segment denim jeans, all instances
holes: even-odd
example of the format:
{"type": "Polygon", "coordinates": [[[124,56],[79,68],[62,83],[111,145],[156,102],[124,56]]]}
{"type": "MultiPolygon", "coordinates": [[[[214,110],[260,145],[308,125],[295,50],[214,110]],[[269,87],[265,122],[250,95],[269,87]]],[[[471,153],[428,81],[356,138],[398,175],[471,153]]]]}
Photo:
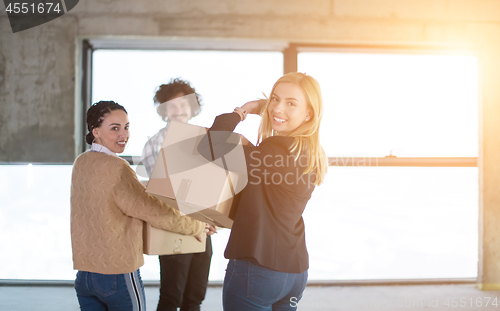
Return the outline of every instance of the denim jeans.
{"type": "Polygon", "coordinates": [[[279,272],[255,265],[248,261],[231,259],[228,264],[224,281],[223,292],[223,303],[224,311],[240,311],[263,310],[283,311],[296,310],[298,302],[301,298],[307,282],[307,270],[299,274],[279,272]]]}
{"type": "Polygon", "coordinates": [[[139,270],[130,273],[120,274],[113,274],[109,275],[82,271],[78,271],[75,283],[75,288],[81,311],[146,311],[144,288],[140,275],[139,270]]]}

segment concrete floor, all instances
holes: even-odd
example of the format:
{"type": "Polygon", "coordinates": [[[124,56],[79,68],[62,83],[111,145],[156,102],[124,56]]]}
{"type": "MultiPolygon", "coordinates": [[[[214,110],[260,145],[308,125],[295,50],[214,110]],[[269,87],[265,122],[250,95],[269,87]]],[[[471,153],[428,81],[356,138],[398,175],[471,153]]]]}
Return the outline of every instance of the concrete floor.
{"type": "MultiPolygon", "coordinates": [[[[304,292],[304,296],[298,305],[300,310],[310,311],[337,310],[347,311],[400,310],[417,310],[421,309],[444,310],[456,309],[461,310],[500,310],[500,292],[488,291],[480,291],[474,287],[474,284],[457,284],[455,285],[405,285],[341,286],[308,286],[304,292]]],[[[0,286],[0,310],[4,311],[63,311],[79,310],[78,304],[73,288],[68,286],[0,286]]],[[[210,287],[202,307],[202,311],[221,311],[221,287],[210,287]]],[[[147,310],[155,310],[158,299],[158,286],[146,286],[147,310]]]]}

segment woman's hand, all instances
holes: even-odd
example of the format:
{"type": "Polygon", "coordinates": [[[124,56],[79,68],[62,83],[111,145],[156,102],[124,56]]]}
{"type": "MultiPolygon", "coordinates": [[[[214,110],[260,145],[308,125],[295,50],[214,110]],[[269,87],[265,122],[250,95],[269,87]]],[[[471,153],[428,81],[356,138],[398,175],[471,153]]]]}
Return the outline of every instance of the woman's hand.
{"type": "MultiPolygon", "coordinates": [[[[209,236],[215,234],[213,233],[217,233],[217,230],[213,226],[209,224],[205,224],[205,228],[203,232],[204,233],[209,236]]],[[[202,242],[202,239],[200,234],[199,236],[195,236],[196,239],[200,242],[202,242]]]]}
{"type": "Polygon", "coordinates": [[[250,101],[244,104],[241,108],[247,112],[249,114],[260,114],[263,108],[267,102],[267,99],[258,99],[260,100],[250,101]]]}
{"type": "Polygon", "coordinates": [[[206,229],[208,229],[207,235],[209,235],[209,236],[214,234],[217,233],[217,229],[213,226],[210,224],[206,224],[206,229]]]}

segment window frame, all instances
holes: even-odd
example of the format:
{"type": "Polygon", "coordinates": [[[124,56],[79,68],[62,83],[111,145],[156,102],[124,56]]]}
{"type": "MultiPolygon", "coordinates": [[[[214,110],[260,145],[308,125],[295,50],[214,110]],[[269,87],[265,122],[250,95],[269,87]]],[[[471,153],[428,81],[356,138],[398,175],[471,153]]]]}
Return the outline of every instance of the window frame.
{"type": "MultiPolygon", "coordinates": [[[[283,53],[284,55],[285,73],[297,71],[298,67],[298,54],[302,52],[330,52],[347,53],[396,54],[452,55],[469,55],[477,57],[477,52],[462,46],[452,45],[400,45],[388,44],[384,45],[376,44],[331,44],[309,43],[290,43],[288,47],[283,53]]],[[[478,161],[477,157],[398,157],[391,154],[384,157],[328,157],[328,166],[365,166],[368,159],[369,167],[373,163],[377,166],[416,167],[478,167],[478,161]]]]}
{"type": "MultiPolygon", "coordinates": [[[[102,49],[111,50],[178,50],[221,51],[280,51],[283,55],[283,74],[297,71],[298,65],[298,54],[302,52],[376,53],[391,54],[439,54],[443,55],[450,54],[472,55],[477,57],[477,53],[462,46],[450,45],[421,45],[367,44],[334,44],[312,43],[299,43],[280,41],[243,40],[219,39],[215,40],[191,38],[181,39],[176,38],[156,40],[150,39],[104,38],[82,39],[81,108],[81,117],[76,128],[86,132],[85,120],[86,110],[91,106],[92,76],[92,56],[94,51],[102,49]]],[[[358,166],[369,158],[371,164],[374,160],[377,166],[427,167],[477,167],[477,157],[399,157],[391,155],[383,157],[328,157],[328,166],[358,166]]],[[[79,135],[81,139],[75,139],[77,155],[89,149],[85,141],[84,135],[79,135]]],[[[131,164],[140,162],[140,156],[120,156],[131,164]]]]}

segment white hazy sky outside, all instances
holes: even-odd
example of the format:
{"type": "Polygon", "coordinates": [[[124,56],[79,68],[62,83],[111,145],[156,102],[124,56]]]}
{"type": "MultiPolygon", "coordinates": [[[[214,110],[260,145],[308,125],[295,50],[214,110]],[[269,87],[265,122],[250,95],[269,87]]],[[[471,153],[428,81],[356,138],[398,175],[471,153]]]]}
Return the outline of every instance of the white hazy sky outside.
{"type": "MultiPolygon", "coordinates": [[[[478,243],[478,169],[471,168],[331,167],[324,184],[316,189],[305,211],[306,237],[310,259],[309,280],[429,278],[477,277],[478,243]]],[[[397,156],[477,156],[477,61],[471,56],[321,53],[300,53],[298,68],[315,77],[322,87],[325,107],[325,118],[322,125],[322,144],[330,155],[384,156],[391,150],[397,156]]],[[[155,87],[173,77],[180,77],[191,81],[203,98],[204,108],[193,124],[209,126],[217,114],[228,112],[247,101],[269,93],[274,82],[282,75],[283,59],[280,52],[156,51],[95,51],[93,100],[116,100],[128,109],[133,134],[127,154],[139,154],[148,135],[154,135],[164,124],[157,115],[152,102],[155,87]]],[[[7,251],[0,257],[1,279],[74,279],[75,275],[72,264],[69,215],[71,165],[0,165],[0,195],[3,203],[0,209],[0,247],[7,251]]],[[[213,239],[214,255],[209,280],[222,280],[226,263],[223,253],[230,230],[221,230],[213,239]]],[[[146,263],[141,269],[144,280],[156,280],[160,277],[157,256],[144,256],[146,263]]],[[[255,141],[259,118],[255,117],[239,126],[238,130],[255,141]]]]}
{"type": "MultiPolygon", "coordinates": [[[[230,112],[248,101],[263,97],[263,92],[269,94],[274,83],[282,74],[283,66],[283,58],[281,52],[240,52],[218,51],[117,51],[103,50],[94,52],[93,91],[93,103],[102,100],[114,100],[126,108],[129,115],[131,135],[128,146],[123,155],[140,155],[146,141],[165,125],[156,112],[153,102],[156,87],[177,77],[189,81],[202,98],[202,112],[190,121],[191,124],[210,127],[217,115],[230,112]]],[[[238,126],[237,131],[243,134],[255,144],[260,117],[252,116],[238,126]]]]}
{"type": "Polygon", "coordinates": [[[298,60],[298,70],[306,72],[316,78],[321,85],[324,102],[325,120],[321,127],[322,144],[329,156],[357,156],[362,157],[394,155],[402,157],[477,157],[478,149],[478,78],[476,57],[465,55],[451,55],[336,53],[308,53],[299,53],[298,60]]]}
{"type": "MultiPolygon", "coordinates": [[[[353,156],[366,157],[385,156],[391,154],[402,157],[476,157],[478,150],[478,95],[477,60],[473,55],[430,55],[303,52],[298,55],[298,70],[314,76],[321,85],[324,103],[324,117],[321,127],[321,143],[329,156],[353,156]]],[[[152,100],[156,87],[174,77],[180,77],[191,82],[202,97],[204,106],[200,115],[192,119],[191,124],[210,126],[216,115],[232,111],[235,107],[269,93],[275,81],[282,75],[283,61],[282,54],[278,52],[196,51],[131,51],[99,50],[94,53],[93,90],[93,102],[101,100],[115,100],[128,110],[131,123],[131,137],[127,149],[122,155],[139,155],[146,140],[164,126],[154,109],[152,100]]],[[[255,143],[257,130],[260,118],[254,115],[249,120],[240,124],[237,130],[255,143]]]]}
{"type": "MultiPolygon", "coordinates": [[[[324,185],[316,188],[305,211],[306,239],[310,259],[309,280],[453,278],[476,277],[478,256],[478,169],[474,168],[331,167],[324,185]]],[[[0,246],[5,250],[0,257],[0,265],[9,269],[0,269],[0,279],[25,279],[74,280],[76,272],[73,268],[70,234],[70,195],[71,165],[0,165],[0,195],[3,203],[0,209],[0,246]]],[[[225,228],[213,236],[213,255],[209,280],[222,280],[227,263],[223,255],[230,231],[225,228]]],[[[145,265],[140,269],[143,280],[159,280],[158,256],[145,256],[145,265]]]]}

